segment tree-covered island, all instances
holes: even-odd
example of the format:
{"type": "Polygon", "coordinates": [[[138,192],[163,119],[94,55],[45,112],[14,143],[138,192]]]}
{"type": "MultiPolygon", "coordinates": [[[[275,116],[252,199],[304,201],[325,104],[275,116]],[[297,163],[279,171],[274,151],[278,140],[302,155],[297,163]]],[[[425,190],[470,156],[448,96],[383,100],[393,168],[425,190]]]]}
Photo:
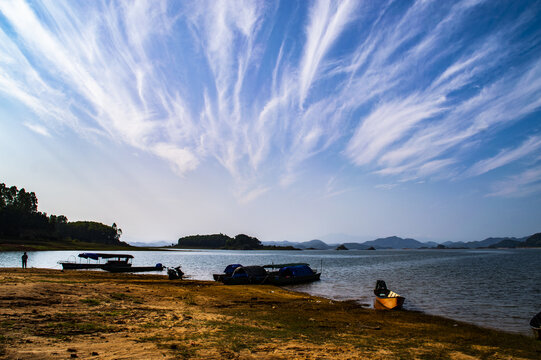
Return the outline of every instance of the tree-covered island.
{"type": "Polygon", "coordinates": [[[192,249],[217,249],[240,250],[299,250],[291,246],[274,246],[263,245],[256,237],[252,237],[244,234],[239,234],[234,237],[230,237],[227,235],[219,233],[221,234],[199,235],[192,235],[179,238],[178,244],[173,247],[177,248],[192,249]]]}

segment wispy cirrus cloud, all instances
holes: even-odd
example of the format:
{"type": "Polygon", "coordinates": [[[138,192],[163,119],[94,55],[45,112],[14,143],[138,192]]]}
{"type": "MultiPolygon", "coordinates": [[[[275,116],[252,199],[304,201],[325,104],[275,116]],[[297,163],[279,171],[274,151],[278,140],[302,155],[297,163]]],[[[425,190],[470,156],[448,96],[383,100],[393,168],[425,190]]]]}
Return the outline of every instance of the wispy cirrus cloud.
{"type": "Polygon", "coordinates": [[[48,130],[44,126],[37,124],[25,122],[23,125],[32,131],[43,136],[50,137],[51,137],[51,135],[48,130]]]}
{"type": "Polygon", "coordinates": [[[538,193],[541,189],[541,167],[537,166],[526,170],[516,175],[509,176],[505,179],[498,181],[492,185],[492,191],[486,196],[497,197],[523,197],[538,193]]]}
{"type": "Polygon", "coordinates": [[[503,149],[496,155],[490,158],[481,160],[476,163],[467,171],[467,175],[471,176],[475,176],[483,174],[506,165],[533,153],[538,153],[541,147],[541,136],[534,136],[529,138],[517,147],[512,149],[503,149]]]}
{"type": "MultiPolygon", "coordinates": [[[[373,54],[354,57],[365,60],[364,64],[357,63],[354,68],[365,68],[365,83],[375,82],[373,73],[382,74],[378,80],[383,83],[372,86],[383,91],[377,95],[380,99],[361,120],[344,153],[357,165],[369,165],[382,175],[398,175],[408,179],[425,178],[435,174],[441,174],[442,169],[454,164],[460,163],[462,154],[456,151],[476,140],[479,134],[515,121],[539,108],[540,76],[538,72],[539,62],[530,63],[526,71],[510,71],[488,81],[480,82],[480,78],[486,77],[494,68],[514,55],[518,49],[506,42],[531,19],[526,15],[510,28],[500,30],[478,41],[479,46],[467,46],[456,55],[456,50],[445,41],[450,29],[462,26],[464,11],[482,5],[482,1],[456,3],[437,25],[434,30],[422,36],[419,22],[424,10],[431,11],[429,6],[419,11],[410,11],[404,18],[411,17],[406,23],[400,22],[406,28],[385,38],[378,34],[377,39],[384,41],[383,51],[373,50],[373,54]],[[440,60],[443,54],[457,59],[432,71],[432,77],[418,77],[425,81],[424,85],[394,94],[394,90],[404,83],[412,85],[408,80],[409,75],[416,72],[419,61],[424,61],[429,69],[432,61],[440,60]],[[419,38],[403,54],[404,58],[399,61],[388,61],[391,51],[412,38],[419,38]],[[371,56],[378,58],[378,63],[370,61],[371,56]],[[455,94],[462,92],[468,94],[459,97],[455,94]]],[[[370,98],[370,93],[362,95],[370,98]]]]}
{"type": "MultiPolygon", "coordinates": [[[[533,25],[541,12],[539,3],[516,7],[513,15],[500,14],[501,22],[485,23],[475,32],[470,30],[477,11],[501,11],[487,0],[448,2],[429,1],[366,3],[351,0],[271,3],[260,1],[173,1],[91,2],[5,0],[0,3],[0,94],[27,106],[38,118],[31,123],[51,135],[67,126],[85,138],[98,139],[105,137],[152,154],[168,162],[177,174],[184,175],[209,161],[216,160],[236,179],[238,201],[250,201],[278,186],[289,186],[299,179],[310,160],[332,151],[358,170],[392,178],[389,182],[445,177],[472,162],[466,149],[474,143],[484,147],[483,134],[497,134],[541,108],[541,63],[535,53],[541,41],[541,30],[533,25]]],[[[475,177],[538,150],[538,134],[534,134],[515,149],[494,149],[495,158],[475,161],[468,174],[475,177]]]]}

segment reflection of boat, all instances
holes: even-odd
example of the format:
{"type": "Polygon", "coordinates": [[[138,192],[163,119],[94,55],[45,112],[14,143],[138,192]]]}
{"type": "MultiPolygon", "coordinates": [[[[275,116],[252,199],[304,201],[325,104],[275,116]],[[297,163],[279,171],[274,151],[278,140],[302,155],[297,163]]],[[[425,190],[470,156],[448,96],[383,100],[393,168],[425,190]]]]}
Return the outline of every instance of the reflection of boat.
{"type": "Polygon", "coordinates": [[[242,266],[241,264],[230,264],[225,268],[224,273],[220,274],[213,274],[213,277],[215,281],[221,281],[226,277],[231,277],[235,269],[242,266]]]}
{"type": "Polygon", "coordinates": [[[261,266],[240,266],[235,268],[231,276],[222,277],[220,281],[227,285],[257,284],[261,284],[265,283],[268,277],[267,271],[261,266]]]}
{"type": "Polygon", "coordinates": [[[134,259],[132,255],[124,254],[116,254],[94,253],[82,253],[78,254],[79,260],[78,263],[74,257],[73,261],[69,260],[65,261],[60,261],[57,263],[61,264],[64,270],[72,269],[102,269],[105,265],[112,266],[116,266],[131,267],[130,259],[134,259]],[[103,259],[107,261],[104,263],[99,262],[103,259]],[[87,262],[84,262],[81,260],[86,258],[87,262]]]}
{"type": "Polygon", "coordinates": [[[285,266],[282,265],[277,272],[271,273],[268,279],[268,282],[275,285],[287,285],[305,283],[320,280],[321,273],[318,272],[310,268],[308,264],[284,264],[285,266]]]}
{"type": "Polygon", "coordinates": [[[387,288],[386,283],[382,280],[377,280],[375,289],[374,290],[374,294],[376,295],[376,299],[374,301],[374,308],[380,310],[399,310],[402,308],[405,298],[388,289],[387,288]]]}
{"type": "Polygon", "coordinates": [[[535,339],[541,340],[541,312],[540,312],[531,319],[530,324],[531,327],[535,337],[537,338],[535,339]]]}

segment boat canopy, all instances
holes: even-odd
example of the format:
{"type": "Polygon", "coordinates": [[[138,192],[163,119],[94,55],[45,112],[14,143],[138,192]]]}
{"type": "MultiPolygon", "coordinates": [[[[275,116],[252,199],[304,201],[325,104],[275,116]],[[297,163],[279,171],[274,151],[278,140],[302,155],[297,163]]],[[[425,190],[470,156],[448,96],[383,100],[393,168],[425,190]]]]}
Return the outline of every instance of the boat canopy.
{"type": "Polygon", "coordinates": [[[78,257],[88,259],[99,260],[100,258],[107,259],[115,258],[122,259],[131,259],[135,257],[133,255],[125,254],[116,254],[96,253],[82,253],[78,255],[78,257]]]}
{"type": "Polygon", "coordinates": [[[244,277],[265,277],[267,274],[266,270],[261,266],[241,266],[237,268],[233,272],[232,276],[233,278],[244,277]]]}
{"type": "Polygon", "coordinates": [[[308,266],[308,265],[304,264],[303,265],[287,266],[280,269],[278,274],[283,277],[292,276],[296,277],[299,276],[304,276],[313,275],[314,273],[312,269],[308,266]]]}
{"type": "Polygon", "coordinates": [[[241,264],[231,264],[227,266],[224,271],[225,274],[230,275],[234,272],[235,269],[242,266],[241,264]]]}

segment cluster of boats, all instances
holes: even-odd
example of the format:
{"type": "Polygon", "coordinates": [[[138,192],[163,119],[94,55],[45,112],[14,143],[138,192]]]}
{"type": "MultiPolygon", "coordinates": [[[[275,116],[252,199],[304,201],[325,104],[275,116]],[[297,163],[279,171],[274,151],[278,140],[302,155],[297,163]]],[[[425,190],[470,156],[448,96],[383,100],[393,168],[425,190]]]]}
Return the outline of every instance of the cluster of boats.
{"type": "Polygon", "coordinates": [[[259,266],[243,266],[240,264],[231,264],[226,267],[223,273],[219,274],[213,274],[214,281],[219,281],[227,285],[258,284],[288,285],[313,282],[320,280],[321,272],[314,271],[307,263],[291,263],[289,264],[274,264],[259,266]]]}
{"type": "MultiPolygon", "coordinates": [[[[260,266],[243,266],[240,264],[232,264],[227,266],[222,274],[213,274],[214,279],[228,285],[253,284],[262,284],[285,285],[304,283],[320,280],[321,272],[314,270],[306,263],[290,263],[288,264],[275,264],[260,266]]],[[[160,262],[154,266],[133,266],[132,261],[135,256],[128,254],[86,253],[80,253],[77,260],[74,256],[72,260],[60,261],[58,262],[64,270],[89,269],[100,269],[115,273],[128,272],[132,273],[137,272],[149,272],[162,271],[166,269],[160,262]]],[[[170,279],[182,279],[184,275],[179,266],[174,268],[167,268],[168,275],[170,279]]]]}

